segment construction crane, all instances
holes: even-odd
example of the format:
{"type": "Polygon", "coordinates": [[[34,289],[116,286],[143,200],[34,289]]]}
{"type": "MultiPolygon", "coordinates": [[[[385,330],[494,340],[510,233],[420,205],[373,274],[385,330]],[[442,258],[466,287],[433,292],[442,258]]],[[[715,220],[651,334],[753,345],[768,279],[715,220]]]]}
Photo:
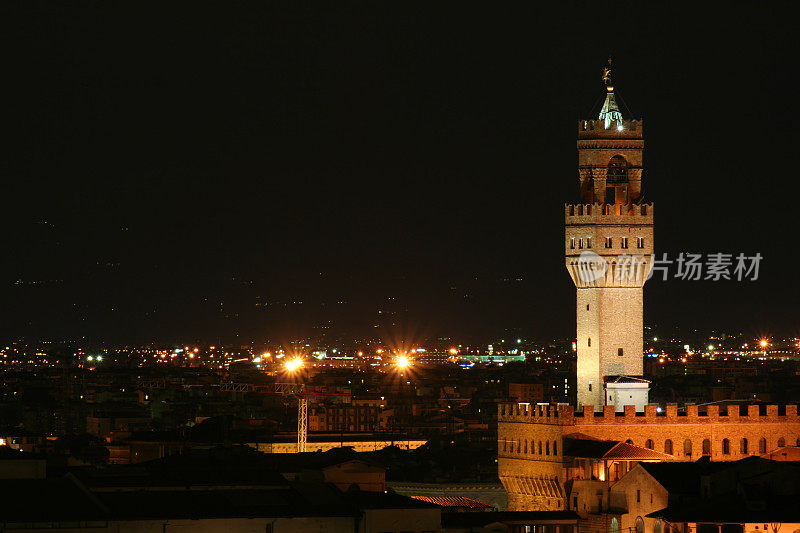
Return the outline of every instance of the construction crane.
{"type": "Polygon", "coordinates": [[[259,385],[248,383],[227,382],[219,384],[219,391],[238,392],[258,392],[278,394],[285,396],[293,396],[297,398],[298,402],[297,447],[297,452],[307,452],[308,416],[308,396],[330,396],[351,397],[351,392],[344,393],[328,392],[320,390],[307,390],[306,385],[302,383],[290,382],[282,382],[265,385],[259,385]]]}

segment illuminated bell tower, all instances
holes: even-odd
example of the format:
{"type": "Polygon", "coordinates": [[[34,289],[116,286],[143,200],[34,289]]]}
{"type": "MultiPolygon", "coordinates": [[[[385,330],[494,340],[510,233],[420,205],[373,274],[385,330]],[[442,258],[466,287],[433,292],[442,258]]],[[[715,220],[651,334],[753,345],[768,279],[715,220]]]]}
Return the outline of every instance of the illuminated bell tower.
{"type": "Polygon", "coordinates": [[[616,405],[619,411],[625,405],[634,405],[641,411],[648,400],[648,382],[639,378],[643,373],[643,286],[652,268],[650,257],[653,252],[653,205],[642,203],[643,137],[643,121],[624,119],[616,102],[609,61],[603,75],[606,90],[605,101],[597,120],[581,120],[578,125],[578,173],[580,188],[580,203],[565,205],[565,244],[566,266],[576,286],[577,292],[577,399],[578,407],[591,405],[600,410],[603,405],[616,405]]]}

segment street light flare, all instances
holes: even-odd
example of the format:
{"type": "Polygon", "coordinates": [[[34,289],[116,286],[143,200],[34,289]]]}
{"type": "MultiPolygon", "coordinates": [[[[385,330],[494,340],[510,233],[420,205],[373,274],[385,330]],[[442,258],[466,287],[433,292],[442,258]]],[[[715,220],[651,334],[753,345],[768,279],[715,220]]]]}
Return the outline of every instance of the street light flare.
{"type": "Polygon", "coordinates": [[[285,365],[286,370],[290,372],[297,370],[303,366],[303,361],[299,358],[295,358],[286,362],[285,365]]]}
{"type": "Polygon", "coordinates": [[[398,368],[402,369],[407,368],[410,364],[409,358],[403,355],[401,355],[396,358],[395,363],[398,368]]]}

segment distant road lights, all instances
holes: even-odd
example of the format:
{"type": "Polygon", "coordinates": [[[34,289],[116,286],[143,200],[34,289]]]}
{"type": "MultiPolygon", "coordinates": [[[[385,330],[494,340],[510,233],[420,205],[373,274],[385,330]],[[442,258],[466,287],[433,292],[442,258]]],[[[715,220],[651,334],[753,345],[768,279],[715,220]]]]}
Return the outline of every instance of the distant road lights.
{"type": "Polygon", "coordinates": [[[400,369],[406,369],[410,364],[410,362],[407,356],[401,355],[397,357],[395,361],[395,365],[400,369]]]}
{"type": "Polygon", "coordinates": [[[449,354],[452,355],[457,355],[458,353],[458,349],[456,348],[453,348],[449,349],[449,354]]]}
{"type": "Polygon", "coordinates": [[[711,345],[708,345],[708,350],[711,351],[715,350],[715,346],[713,344],[709,344],[711,345]]]}
{"type": "Polygon", "coordinates": [[[291,359],[285,363],[285,367],[288,372],[293,372],[299,369],[303,366],[303,361],[299,357],[297,358],[291,359]]]}

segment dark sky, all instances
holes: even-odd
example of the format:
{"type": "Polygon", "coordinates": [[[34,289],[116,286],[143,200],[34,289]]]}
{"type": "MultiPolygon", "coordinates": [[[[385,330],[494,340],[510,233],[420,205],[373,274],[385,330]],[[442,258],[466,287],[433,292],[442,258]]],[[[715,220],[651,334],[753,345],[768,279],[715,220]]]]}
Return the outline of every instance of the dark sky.
{"type": "Polygon", "coordinates": [[[283,340],[299,336],[487,339],[511,334],[543,338],[570,336],[574,329],[574,289],[563,265],[563,203],[577,200],[576,120],[593,117],[603,92],[599,71],[611,52],[618,95],[646,125],[644,196],[656,204],[656,252],[760,252],[764,257],[758,282],[648,282],[644,321],[665,328],[713,328],[757,334],[797,334],[797,145],[797,62],[792,17],[777,10],[729,5],[713,12],[600,2],[549,13],[537,5],[402,4],[402,10],[356,2],[334,8],[327,2],[112,3],[29,2],[23,11],[7,12],[2,118],[8,135],[3,162],[2,337],[90,339],[97,342],[283,340]]]}

